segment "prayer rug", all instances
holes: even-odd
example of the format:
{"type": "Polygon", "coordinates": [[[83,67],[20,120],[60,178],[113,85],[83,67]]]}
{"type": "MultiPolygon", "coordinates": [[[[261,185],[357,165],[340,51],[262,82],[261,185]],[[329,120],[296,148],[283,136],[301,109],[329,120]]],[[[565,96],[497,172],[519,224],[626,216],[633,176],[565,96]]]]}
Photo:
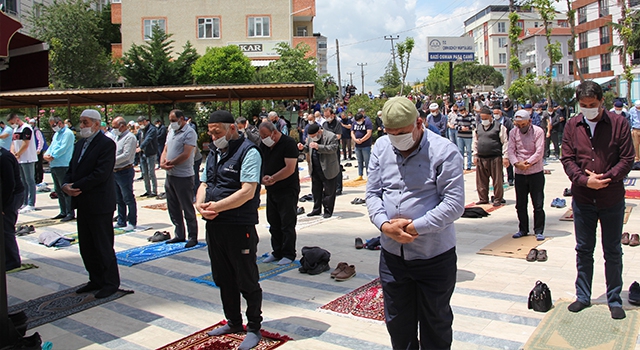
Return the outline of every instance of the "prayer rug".
{"type": "MultiPolygon", "coordinates": [[[[259,272],[259,281],[263,280],[268,279],[285,272],[300,267],[300,261],[293,261],[292,263],[285,265],[278,265],[277,261],[270,263],[266,263],[262,261],[270,254],[265,254],[257,258],[257,264],[259,272]]],[[[217,287],[214,281],[211,273],[210,273],[197,277],[192,278],[191,281],[198,283],[205,284],[210,286],[217,287]]]]}
{"type": "Polygon", "coordinates": [[[84,285],[74,287],[18,304],[9,307],[9,313],[14,313],[24,310],[28,318],[28,330],[39,326],[108,302],[119,298],[127,294],[135,293],[132,291],[121,289],[109,297],[101,299],[96,299],[93,293],[76,294],[75,291],[84,285]]]}
{"type": "MultiPolygon", "coordinates": [[[[136,226],[135,230],[130,231],[126,231],[121,228],[114,228],[114,236],[135,232],[135,233],[142,232],[148,230],[149,230],[153,227],[147,226],[136,226]]],[[[78,233],[76,232],[64,236],[67,238],[70,238],[74,240],[69,243],[74,244],[79,244],[78,233]]]]}
{"type": "Polygon", "coordinates": [[[131,266],[142,263],[187,251],[201,248],[206,246],[206,244],[200,242],[194,246],[189,248],[185,248],[186,242],[179,243],[167,244],[164,241],[152,244],[121,251],[116,253],[118,264],[126,266],[131,266]]]}
{"type": "MultiPolygon", "coordinates": [[[[208,332],[216,328],[218,328],[226,324],[226,321],[222,321],[217,324],[192,334],[177,341],[159,348],[158,350],[218,350],[237,349],[245,337],[245,333],[234,333],[212,337],[207,335],[208,332]]],[[[264,330],[260,330],[262,338],[256,347],[251,348],[257,350],[269,350],[274,349],[293,339],[285,335],[281,335],[277,333],[272,333],[264,330]]]]}
{"type": "MultiPolygon", "coordinates": [[[[559,220],[562,221],[573,221],[573,212],[571,208],[569,208],[562,216],[559,220]]],[[[624,223],[625,225],[628,221],[634,205],[627,205],[625,208],[624,223]]]]}
{"type": "Polygon", "coordinates": [[[497,256],[522,259],[525,259],[530,250],[537,247],[543,243],[551,239],[551,237],[545,236],[545,240],[541,241],[537,241],[536,236],[532,234],[516,239],[512,238],[512,233],[509,233],[479,250],[476,254],[497,256]]]}
{"type": "Polygon", "coordinates": [[[488,213],[490,213],[505,206],[505,204],[498,206],[497,207],[490,203],[488,204],[477,204],[474,202],[471,203],[465,206],[465,208],[475,207],[479,207],[483,209],[488,213]]]}
{"type": "Polygon", "coordinates": [[[635,185],[637,178],[632,178],[628,177],[623,180],[624,187],[625,186],[635,186],[635,185]]]}
{"type": "Polygon", "coordinates": [[[381,322],[385,322],[384,311],[384,304],[382,287],[379,278],[378,278],[320,307],[318,311],[330,313],[348,317],[371,320],[381,322]]]}
{"type": "Polygon", "coordinates": [[[34,226],[34,228],[57,225],[60,224],[64,224],[64,222],[61,222],[60,219],[39,219],[41,220],[36,220],[25,222],[20,222],[16,224],[16,228],[20,226],[34,226]]]}
{"type": "Polygon", "coordinates": [[[636,340],[640,326],[640,319],[637,309],[626,310],[626,318],[621,320],[612,319],[607,305],[593,305],[577,313],[570,312],[566,308],[572,301],[562,299],[557,301],[555,305],[546,315],[525,344],[524,349],[535,350],[590,349],[594,350],[615,349],[636,349],[636,340]]]}
{"type": "Polygon", "coordinates": [[[343,181],[343,187],[358,187],[366,185],[367,181],[366,179],[359,180],[353,179],[354,180],[343,181]]]}
{"type": "Polygon", "coordinates": [[[627,189],[625,194],[625,198],[628,199],[640,199],[640,190],[631,190],[627,189]]]}
{"type": "Polygon", "coordinates": [[[19,267],[8,271],[5,273],[9,274],[22,271],[31,269],[36,268],[40,268],[37,265],[28,263],[24,263],[19,267]]]}
{"type": "Polygon", "coordinates": [[[166,211],[167,209],[167,203],[165,202],[155,204],[142,206],[142,208],[157,210],[161,210],[166,211]]]}

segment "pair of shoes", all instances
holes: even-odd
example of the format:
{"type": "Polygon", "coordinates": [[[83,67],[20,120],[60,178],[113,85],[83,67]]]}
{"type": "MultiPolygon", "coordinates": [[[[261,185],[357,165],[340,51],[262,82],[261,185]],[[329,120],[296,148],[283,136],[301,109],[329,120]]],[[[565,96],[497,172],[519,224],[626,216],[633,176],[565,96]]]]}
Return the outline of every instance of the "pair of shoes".
{"type": "Polygon", "coordinates": [[[16,235],[19,236],[24,236],[35,232],[35,227],[32,225],[23,225],[25,226],[20,226],[16,232],[16,235]]]}
{"type": "Polygon", "coordinates": [[[212,336],[219,336],[232,333],[237,333],[245,331],[242,325],[234,326],[232,326],[227,323],[221,327],[216,328],[211,331],[207,333],[207,335],[212,336]]]}
{"type": "Polygon", "coordinates": [[[60,221],[62,222],[66,222],[70,221],[75,220],[75,216],[71,214],[68,214],[68,215],[61,219],[60,221]]]}
{"type": "Polygon", "coordinates": [[[353,166],[352,163],[348,163],[350,162],[346,163],[345,162],[344,167],[352,167],[353,166]]]}
{"type": "Polygon", "coordinates": [[[78,288],[75,292],[76,294],[80,294],[90,292],[92,291],[101,289],[101,287],[97,284],[91,281],[82,287],[78,288]]]}
{"type": "Polygon", "coordinates": [[[189,239],[185,245],[184,248],[190,248],[196,246],[198,243],[197,239],[189,239]]]}
{"type": "Polygon", "coordinates": [[[285,257],[284,257],[278,261],[277,264],[278,265],[287,265],[293,263],[293,260],[285,257]]]}
{"type": "Polygon", "coordinates": [[[362,181],[363,180],[363,176],[359,176],[354,180],[357,181],[362,181]]]}
{"type": "Polygon", "coordinates": [[[528,235],[528,233],[524,233],[520,231],[519,231],[513,235],[512,234],[512,238],[520,238],[528,235]]]}
{"type": "Polygon", "coordinates": [[[308,217],[317,216],[321,215],[321,212],[319,211],[313,211],[307,214],[308,217]]]}
{"type": "Polygon", "coordinates": [[[355,266],[353,265],[349,265],[349,264],[345,262],[340,262],[342,263],[339,263],[335,270],[331,273],[331,278],[333,278],[337,281],[339,281],[339,282],[348,280],[354,277],[356,274],[355,266]]]}
{"type": "Polygon", "coordinates": [[[181,239],[177,237],[173,237],[175,238],[166,241],[165,243],[168,244],[181,243],[186,241],[185,239],[181,239]]]}
{"type": "Polygon", "coordinates": [[[570,189],[569,188],[565,188],[563,192],[563,196],[565,197],[569,197],[572,196],[572,193],[570,189]]]}
{"type": "Polygon", "coordinates": [[[147,239],[150,242],[159,242],[163,241],[168,240],[171,238],[170,235],[170,233],[166,231],[156,231],[153,235],[147,239]]]}
{"type": "Polygon", "coordinates": [[[544,235],[541,233],[537,234],[536,235],[536,240],[539,241],[544,241],[545,239],[544,235]]]}
{"type": "Polygon", "coordinates": [[[358,249],[362,249],[364,248],[364,244],[361,238],[359,237],[355,239],[355,248],[358,249]]]}
{"type": "Polygon", "coordinates": [[[305,211],[304,207],[297,207],[297,215],[300,215],[305,213],[305,211]]]}
{"type": "Polygon", "coordinates": [[[326,213],[326,212],[321,216],[326,219],[331,217],[333,215],[330,213],[326,213]]]}
{"type": "Polygon", "coordinates": [[[548,260],[547,251],[544,249],[540,249],[532,248],[529,252],[526,258],[526,260],[530,262],[537,261],[543,262],[548,260]]]}
{"type": "Polygon", "coordinates": [[[311,201],[313,200],[313,196],[310,194],[308,194],[303,196],[298,200],[301,202],[311,201]]]}
{"type": "Polygon", "coordinates": [[[631,285],[629,289],[629,294],[628,299],[629,303],[636,306],[640,305],[640,284],[636,281],[634,281],[631,285]]]}
{"type": "Polygon", "coordinates": [[[366,200],[361,198],[356,198],[350,202],[352,203],[350,204],[358,205],[367,203],[366,202],[366,200]]]}
{"type": "Polygon", "coordinates": [[[267,257],[262,260],[263,263],[267,263],[276,262],[274,261],[279,260],[271,253],[269,253],[267,257]]]}
{"type": "Polygon", "coordinates": [[[35,207],[28,205],[19,210],[19,213],[22,214],[31,212],[35,211],[35,207]]]}
{"type": "Polygon", "coordinates": [[[156,199],[161,200],[167,199],[166,198],[166,193],[160,193],[162,194],[158,194],[156,198],[156,199]]]}
{"type": "Polygon", "coordinates": [[[56,216],[50,219],[54,220],[61,219],[66,217],[66,215],[61,213],[62,214],[59,214],[56,216]]]}
{"type": "Polygon", "coordinates": [[[552,201],[551,206],[551,207],[562,208],[566,207],[566,199],[556,198],[552,201]]]}

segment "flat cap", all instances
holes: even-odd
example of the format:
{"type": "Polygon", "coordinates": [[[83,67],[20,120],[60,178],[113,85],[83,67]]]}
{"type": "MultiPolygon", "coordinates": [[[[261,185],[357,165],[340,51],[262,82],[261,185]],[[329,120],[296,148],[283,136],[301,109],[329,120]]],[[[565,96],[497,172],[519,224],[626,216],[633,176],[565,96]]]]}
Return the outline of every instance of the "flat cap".
{"type": "Polygon", "coordinates": [[[391,129],[400,128],[410,125],[415,122],[419,114],[414,104],[408,98],[401,96],[390,98],[384,105],[382,111],[382,118],[385,128],[391,129]]]}

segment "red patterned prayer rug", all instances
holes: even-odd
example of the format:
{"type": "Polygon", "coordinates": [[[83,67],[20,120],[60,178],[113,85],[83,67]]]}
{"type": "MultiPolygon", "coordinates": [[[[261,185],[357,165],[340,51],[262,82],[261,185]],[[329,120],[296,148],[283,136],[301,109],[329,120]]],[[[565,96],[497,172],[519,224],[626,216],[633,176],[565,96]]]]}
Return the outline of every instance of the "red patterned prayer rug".
{"type": "Polygon", "coordinates": [[[378,278],[338,298],[323,306],[318,310],[322,311],[352,317],[384,322],[384,305],[382,288],[378,278]]]}
{"type": "Polygon", "coordinates": [[[640,199],[640,190],[633,190],[627,189],[625,194],[625,198],[628,199],[640,199]]]}
{"type": "MultiPolygon", "coordinates": [[[[207,335],[207,332],[226,324],[226,321],[222,321],[217,324],[197,332],[170,344],[163,346],[157,350],[219,350],[236,349],[241,343],[245,337],[245,333],[233,333],[225,335],[212,337],[207,335]]],[[[277,348],[292,339],[286,335],[282,335],[261,330],[262,338],[257,346],[252,349],[259,350],[268,350],[277,348]]]]}

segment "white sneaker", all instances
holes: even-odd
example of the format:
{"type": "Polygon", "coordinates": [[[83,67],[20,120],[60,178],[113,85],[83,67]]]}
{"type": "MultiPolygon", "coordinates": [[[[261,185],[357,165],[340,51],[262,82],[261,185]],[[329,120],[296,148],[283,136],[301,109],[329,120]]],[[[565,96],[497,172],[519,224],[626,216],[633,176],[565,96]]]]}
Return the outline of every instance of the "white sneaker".
{"type": "Polygon", "coordinates": [[[270,263],[276,261],[276,258],[271,254],[270,254],[261,262],[266,263],[270,263]]]}
{"type": "Polygon", "coordinates": [[[121,228],[123,230],[128,232],[129,231],[133,231],[135,230],[135,226],[130,224],[129,222],[126,226],[121,228]]]}
{"type": "Polygon", "coordinates": [[[28,205],[26,206],[19,210],[20,215],[21,214],[32,212],[35,210],[35,207],[28,205]]]}
{"type": "Polygon", "coordinates": [[[285,257],[284,257],[276,264],[281,265],[287,265],[293,262],[292,260],[285,257]]]}
{"type": "Polygon", "coordinates": [[[113,225],[114,228],[122,228],[124,227],[117,224],[119,223],[115,222],[114,222],[113,225]]]}

